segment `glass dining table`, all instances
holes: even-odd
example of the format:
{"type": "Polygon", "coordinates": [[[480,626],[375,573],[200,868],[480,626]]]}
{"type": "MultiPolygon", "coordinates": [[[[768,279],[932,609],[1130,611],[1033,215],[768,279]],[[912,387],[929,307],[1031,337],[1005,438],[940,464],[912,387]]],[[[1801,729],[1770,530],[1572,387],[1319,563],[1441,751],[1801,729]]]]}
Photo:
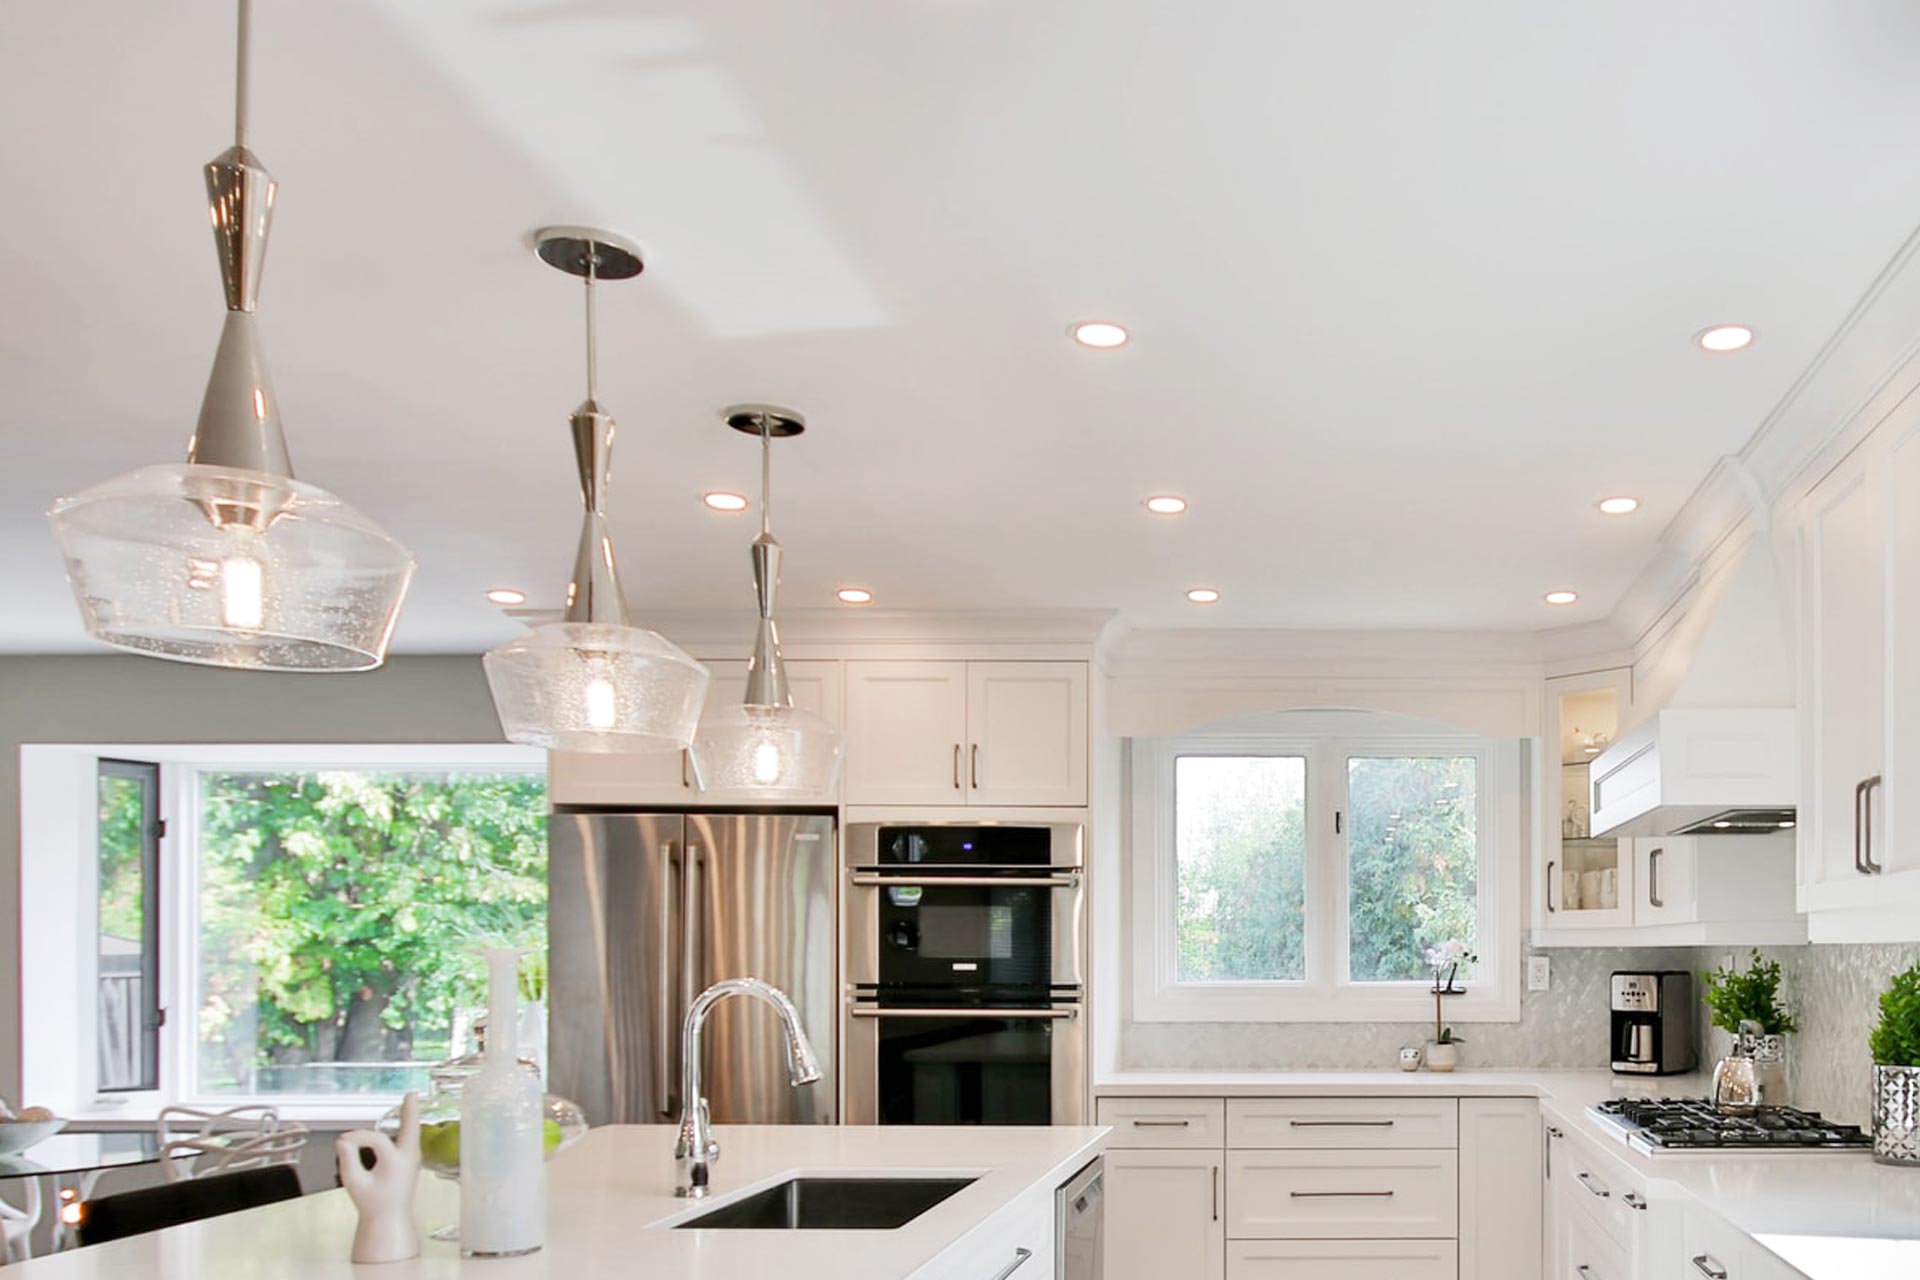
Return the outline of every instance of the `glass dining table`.
{"type": "Polygon", "coordinates": [[[67,1209],[91,1197],[99,1178],[113,1170],[160,1164],[164,1154],[154,1124],[59,1132],[12,1154],[0,1155],[0,1198],[16,1200],[9,1187],[28,1180],[41,1181],[45,1204],[54,1216],[53,1237],[55,1250],[71,1248],[77,1241],[67,1209]]]}

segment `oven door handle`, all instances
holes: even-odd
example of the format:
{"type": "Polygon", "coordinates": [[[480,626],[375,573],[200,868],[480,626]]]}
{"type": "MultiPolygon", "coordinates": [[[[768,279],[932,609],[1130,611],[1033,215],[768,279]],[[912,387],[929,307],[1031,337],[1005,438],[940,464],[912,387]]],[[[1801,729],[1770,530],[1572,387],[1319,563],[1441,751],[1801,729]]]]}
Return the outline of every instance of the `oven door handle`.
{"type": "Polygon", "coordinates": [[[1018,887],[1079,888],[1081,874],[1076,870],[1054,875],[1013,877],[973,876],[936,876],[930,877],[894,876],[865,872],[850,872],[850,880],[853,885],[861,887],[1018,887]]]}
{"type": "Polygon", "coordinates": [[[1075,1007],[1058,1007],[1042,1009],[1022,1008],[987,1009],[974,1007],[951,1009],[912,1007],[882,1007],[867,1005],[851,1005],[848,1015],[858,1018],[959,1019],[998,1020],[1062,1020],[1076,1018],[1080,1011],[1075,1007]]]}

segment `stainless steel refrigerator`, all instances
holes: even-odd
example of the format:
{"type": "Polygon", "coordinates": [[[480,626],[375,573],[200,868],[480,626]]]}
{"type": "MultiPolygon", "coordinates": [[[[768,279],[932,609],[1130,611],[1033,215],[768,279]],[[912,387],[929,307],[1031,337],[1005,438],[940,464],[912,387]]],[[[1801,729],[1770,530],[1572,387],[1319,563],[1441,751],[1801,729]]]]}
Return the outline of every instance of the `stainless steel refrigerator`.
{"type": "Polygon", "coordinates": [[[837,1117],[835,830],[832,816],[761,813],[554,813],[549,822],[549,1088],[580,1103],[594,1124],[672,1122],[679,1116],[681,1022],[692,998],[717,979],[751,976],[765,980],[791,996],[823,1068],[820,1082],[796,1088],[789,1084],[779,1019],[761,1002],[735,999],[716,1005],[706,1023],[703,1085],[715,1123],[833,1123],[837,1117]]]}

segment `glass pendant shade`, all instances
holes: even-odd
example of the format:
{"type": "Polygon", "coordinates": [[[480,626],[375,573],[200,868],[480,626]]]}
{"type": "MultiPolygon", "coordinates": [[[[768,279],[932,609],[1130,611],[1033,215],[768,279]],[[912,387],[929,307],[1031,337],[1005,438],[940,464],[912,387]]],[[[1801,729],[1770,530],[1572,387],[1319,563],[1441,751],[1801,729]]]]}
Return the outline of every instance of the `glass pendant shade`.
{"type": "Polygon", "coordinates": [[[793,707],[773,613],[784,549],[771,535],[770,443],[774,436],[789,437],[805,431],[804,421],[797,412],[768,405],[741,405],[722,415],[730,428],[758,436],[761,444],[761,533],[749,546],[759,619],[743,702],[716,711],[703,719],[690,751],[696,781],[703,791],[746,793],[765,800],[818,801],[829,799],[837,783],[845,749],[844,735],[820,715],[793,707]]]}
{"type": "Polygon", "coordinates": [[[203,166],[203,176],[228,309],[185,464],[148,466],[56,501],[47,513],[88,633],[102,642],[147,655],[204,665],[251,670],[333,672],[367,670],[381,665],[415,566],[411,554],[388,534],[327,490],[296,481],[254,314],[278,184],[246,145],[250,0],[239,0],[234,144],[203,166]]]}
{"type": "Polygon", "coordinates": [[[830,722],[811,712],[790,706],[735,704],[717,710],[702,720],[690,753],[695,777],[702,791],[750,792],[768,799],[816,800],[833,792],[844,755],[844,737],[830,722]]]}
{"type": "Polygon", "coordinates": [[[550,750],[599,753],[662,752],[686,749],[693,739],[709,681],[708,669],[658,633],[630,624],[605,508],[616,427],[595,397],[596,345],[595,280],[631,278],[643,269],[636,248],[619,238],[595,229],[566,227],[536,232],[536,250],[544,262],[585,280],[588,395],[568,421],[585,509],[564,620],[535,627],[529,633],[483,655],[483,665],[506,739],[550,750]]]}
{"type": "Polygon", "coordinates": [[[554,750],[603,753],[681,750],[693,737],[709,679],[706,668],[657,633],[633,626],[590,622],[557,622],[543,625],[483,656],[483,665],[507,740],[554,750]]]}
{"type": "Polygon", "coordinates": [[[56,501],[48,513],[87,632],[99,641],[148,655],[219,667],[273,671],[359,671],[380,666],[413,572],[414,560],[400,543],[328,491],[284,476],[246,469],[190,463],[145,467],[56,501]]]}

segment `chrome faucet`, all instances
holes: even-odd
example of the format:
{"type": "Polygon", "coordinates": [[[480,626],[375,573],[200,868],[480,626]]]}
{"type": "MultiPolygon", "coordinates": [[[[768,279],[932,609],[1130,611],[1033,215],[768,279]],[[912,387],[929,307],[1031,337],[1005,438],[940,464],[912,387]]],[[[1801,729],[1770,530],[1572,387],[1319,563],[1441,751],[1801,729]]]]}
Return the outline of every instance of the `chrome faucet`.
{"type": "Polygon", "coordinates": [[[688,1009],[683,1025],[682,1068],[682,1107],[676,1146],[676,1197],[703,1198],[709,1190],[711,1164],[718,1158],[720,1146],[712,1137],[709,1107],[701,1086],[701,1038],[705,1017],[716,1004],[731,995],[751,996],[771,1006],[781,1017],[785,1032],[790,1081],[795,1087],[819,1080],[821,1073],[815,1053],[801,1026],[798,1013],[788,996],[768,983],[754,978],[719,980],[696,997],[688,1009]]]}

